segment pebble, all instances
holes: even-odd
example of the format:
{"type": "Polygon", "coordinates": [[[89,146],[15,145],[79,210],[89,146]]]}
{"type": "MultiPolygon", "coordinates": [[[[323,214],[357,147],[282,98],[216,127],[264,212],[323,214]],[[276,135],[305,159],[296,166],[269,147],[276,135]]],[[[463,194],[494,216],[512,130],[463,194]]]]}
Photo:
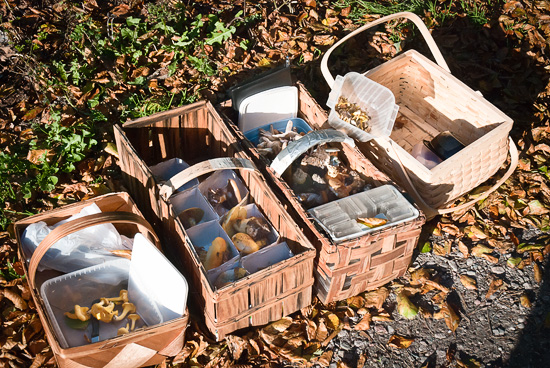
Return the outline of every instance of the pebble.
{"type": "Polygon", "coordinates": [[[495,266],[491,268],[491,271],[496,274],[501,274],[505,273],[505,271],[503,267],[499,266],[495,266]]]}
{"type": "Polygon", "coordinates": [[[524,323],[519,323],[517,326],[518,329],[524,329],[525,326],[524,323]]]}
{"type": "Polygon", "coordinates": [[[331,362],[329,366],[329,368],[337,368],[337,363],[335,362],[331,362]]]}
{"type": "Polygon", "coordinates": [[[346,350],[351,350],[352,347],[351,344],[348,340],[343,340],[345,341],[341,341],[340,345],[341,349],[348,351],[346,350]]]}
{"type": "Polygon", "coordinates": [[[364,348],[366,344],[365,341],[364,341],[360,339],[356,339],[354,342],[355,347],[360,348],[358,349],[362,349],[364,348]]]}
{"type": "Polygon", "coordinates": [[[454,261],[449,261],[448,263],[451,269],[455,272],[459,271],[458,270],[458,267],[456,262],[454,261]]]}
{"type": "Polygon", "coordinates": [[[474,264],[474,260],[472,258],[468,258],[466,261],[467,266],[470,267],[474,264]]]}
{"type": "Polygon", "coordinates": [[[443,333],[436,333],[435,336],[436,339],[445,339],[447,336],[443,333]]]}
{"type": "Polygon", "coordinates": [[[377,334],[386,334],[387,332],[386,328],[382,325],[375,325],[374,329],[377,334]]]}
{"type": "Polygon", "coordinates": [[[481,301],[479,299],[475,299],[477,300],[474,300],[474,305],[479,306],[477,305],[481,304],[481,301]]]}
{"type": "Polygon", "coordinates": [[[527,282],[526,281],[523,285],[523,288],[527,290],[531,290],[532,288],[531,284],[527,282]]]}
{"type": "Polygon", "coordinates": [[[525,322],[525,318],[523,317],[518,317],[517,321],[520,323],[521,323],[525,322]]]}
{"type": "Polygon", "coordinates": [[[391,335],[393,335],[395,331],[393,327],[391,326],[387,326],[387,332],[391,335]]]}
{"type": "Polygon", "coordinates": [[[508,327],[507,330],[510,331],[515,331],[516,328],[512,325],[508,327]]]}
{"type": "Polygon", "coordinates": [[[476,276],[476,272],[474,271],[473,271],[470,270],[465,273],[469,276],[476,276]]]}

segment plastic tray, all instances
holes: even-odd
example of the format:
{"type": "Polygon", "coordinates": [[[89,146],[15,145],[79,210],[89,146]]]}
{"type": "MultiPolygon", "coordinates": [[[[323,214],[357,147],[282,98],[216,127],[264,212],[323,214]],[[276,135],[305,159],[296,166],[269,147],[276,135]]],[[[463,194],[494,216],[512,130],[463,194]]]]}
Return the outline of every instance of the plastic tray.
{"type": "Polygon", "coordinates": [[[383,137],[389,137],[392,131],[399,106],[395,104],[395,97],[389,89],[373,81],[361,74],[353,72],[349,72],[344,77],[340,76],[336,78],[326,104],[331,110],[328,119],[329,124],[334,128],[338,130],[342,130],[351,137],[360,141],[364,142],[374,138],[383,137]],[[370,116],[369,124],[371,127],[370,133],[340,119],[335,109],[340,96],[345,97],[351,103],[355,103],[370,116]]]}
{"type": "Polygon", "coordinates": [[[244,134],[246,138],[252,142],[255,147],[259,144],[260,133],[260,129],[268,131],[272,128],[282,132],[286,129],[287,121],[291,120],[293,124],[293,128],[295,128],[298,133],[306,133],[312,130],[312,129],[303,119],[299,118],[292,118],[288,119],[283,119],[272,123],[266,124],[260,127],[250,130],[244,134]]]}
{"type": "Polygon", "coordinates": [[[387,227],[411,220],[419,216],[419,211],[394,187],[390,185],[383,186],[359,193],[313,208],[308,211],[336,243],[361,236],[374,231],[378,231],[387,227]],[[387,219],[387,223],[381,226],[370,228],[364,225],[357,223],[356,219],[360,217],[367,218],[374,217],[387,219]]]}

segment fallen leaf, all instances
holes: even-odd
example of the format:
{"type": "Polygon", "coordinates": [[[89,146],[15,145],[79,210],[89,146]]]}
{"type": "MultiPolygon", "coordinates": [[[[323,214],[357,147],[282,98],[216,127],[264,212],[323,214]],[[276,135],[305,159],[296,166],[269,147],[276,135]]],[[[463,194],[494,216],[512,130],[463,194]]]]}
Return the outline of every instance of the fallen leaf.
{"type": "Polygon", "coordinates": [[[232,356],[234,360],[238,360],[241,356],[243,352],[247,345],[247,341],[242,338],[238,336],[232,335],[228,335],[226,338],[227,344],[232,356]]]}
{"type": "Polygon", "coordinates": [[[532,306],[532,304],[528,296],[524,292],[520,297],[520,302],[523,307],[527,308],[531,308],[532,306]]]}
{"type": "Polygon", "coordinates": [[[317,328],[317,326],[315,322],[311,320],[307,320],[306,333],[307,336],[309,341],[311,341],[315,339],[317,328]]]}
{"type": "Polygon", "coordinates": [[[318,324],[317,330],[315,336],[315,340],[318,341],[322,342],[323,341],[329,336],[329,333],[325,323],[321,320],[318,324]]]}
{"type": "Polygon", "coordinates": [[[357,361],[357,363],[356,368],[363,368],[365,365],[367,359],[367,355],[364,353],[360,355],[357,361]]]}
{"type": "Polygon", "coordinates": [[[452,242],[449,240],[444,240],[443,244],[437,244],[437,243],[433,245],[433,253],[440,256],[445,256],[449,254],[450,255],[452,242]]]}
{"type": "Polygon", "coordinates": [[[340,324],[340,320],[336,314],[332,313],[328,313],[326,316],[327,320],[327,327],[334,330],[338,328],[340,324]]]}
{"type": "Polygon", "coordinates": [[[515,268],[519,265],[522,260],[522,258],[518,257],[510,257],[507,261],[507,265],[511,268],[515,268]]]}
{"type": "Polygon", "coordinates": [[[279,332],[283,332],[284,331],[289,327],[291,326],[292,322],[292,318],[287,316],[279,320],[272,323],[267,327],[269,327],[279,332]]]}
{"type": "Polygon", "coordinates": [[[468,258],[469,256],[469,249],[462,241],[458,241],[458,248],[460,252],[464,255],[464,258],[468,258]]]}
{"type": "Polygon", "coordinates": [[[458,327],[460,320],[459,316],[458,315],[450,305],[446,302],[442,305],[441,311],[445,320],[447,327],[453,332],[455,332],[458,327]]]}
{"type": "Polygon", "coordinates": [[[429,242],[425,242],[422,246],[422,247],[420,251],[422,253],[427,253],[431,251],[432,249],[431,243],[429,242]]]}
{"type": "Polygon", "coordinates": [[[429,270],[424,268],[420,268],[416,270],[411,272],[411,280],[410,284],[413,285],[422,285],[428,280],[431,278],[431,270],[429,270]]]}
{"type": "Polygon", "coordinates": [[[493,278],[490,284],[488,291],[485,296],[486,298],[487,299],[497,291],[499,291],[504,285],[504,283],[502,279],[497,278],[493,278]]]}
{"type": "Polygon", "coordinates": [[[381,287],[373,291],[368,292],[364,294],[365,304],[364,302],[364,307],[369,308],[375,308],[380,311],[384,302],[388,297],[390,293],[388,289],[384,287],[381,287]]]}
{"type": "Polygon", "coordinates": [[[372,319],[372,317],[370,313],[366,313],[362,318],[360,322],[355,325],[354,329],[356,330],[360,330],[362,331],[370,329],[370,323],[372,319]]]}
{"type": "Polygon", "coordinates": [[[322,366],[328,367],[332,359],[333,353],[333,351],[331,350],[326,350],[328,351],[323,352],[319,358],[318,357],[317,363],[322,366]]]}
{"type": "Polygon", "coordinates": [[[483,255],[492,253],[494,249],[481,244],[477,244],[474,248],[471,249],[471,254],[474,256],[479,257],[483,257],[483,255]]]}
{"type": "Polygon", "coordinates": [[[477,290],[477,284],[475,279],[469,276],[465,275],[460,275],[460,280],[462,284],[466,289],[473,290],[477,290]]]}
{"type": "Polygon", "coordinates": [[[414,341],[415,340],[411,338],[407,338],[403,336],[396,335],[392,335],[388,341],[388,345],[395,348],[402,349],[408,348],[414,341]]]}
{"type": "Polygon", "coordinates": [[[542,271],[539,265],[535,262],[533,263],[534,275],[535,280],[537,283],[541,283],[543,279],[542,271]]]}
{"type": "Polygon", "coordinates": [[[418,307],[414,304],[412,303],[408,297],[408,296],[401,292],[396,295],[397,299],[397,307],[399,314],[408,319],[411,319],[415,317],[418,313],[418,307]]]}
{"type": "Polygon", "coordinates": [[[347,302],[348,306],[355,309],[359,309],[362,308],[365,303],[365,301],[363,297],[359,296],[354,296],[349,298],[348,297],[347,302]]]}
{"type": "Polygon", "coordinates": [[[27,304],[25,300],[20,296],[20,294],[6,288],[2,290],[2,293],[4,297],[12,302],[14,306],[18,309],[23,310],[27,309],[27,304]]]}

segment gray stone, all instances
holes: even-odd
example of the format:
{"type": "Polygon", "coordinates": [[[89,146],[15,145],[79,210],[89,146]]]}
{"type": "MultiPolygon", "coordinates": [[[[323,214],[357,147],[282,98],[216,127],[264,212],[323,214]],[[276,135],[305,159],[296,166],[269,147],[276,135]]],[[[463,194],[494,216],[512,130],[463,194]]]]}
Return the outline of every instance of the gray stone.
{"type": "Polygon", "coordinates": [[[505,269],[501,266],[493,266],[491,269],[492,272],[496,274],[501,274],[505,273],[505,269]]]}
{"type": "Polygon", "coordinates": [[[386,328],[382,325],[376,325],[375,324],[374,329],[377,334],[386,334],[387,332],[386,328]]]}
{"type": "Polygon", "coordinates": [[[458,267],[456,262],[454,261],[449,261],[448,263],[451,269],[456,272],[458,271],[458,267]]]}
{"type": "Polygon", "coordinates": [[[531,290],[532,288],[531,284],[529,282],[525,282],[523,285],[523,288],[526,290],[531,290]]]}
{"type": "Polygon", "coordinates": [[[362,349],[364,348],[366,344],[365,341],[359,338],[357,339],[355,339],[354,342],[355,347],[360,348],[358,349],[362,349]]]}
{"type": "Polygon", "coordinates": [[[524,329],[525,327],[524,323],[519,323],[517,326],[518,329],[524,329]]]}
{"type": "Polygon", "coordinates": [[[525,318],[522,316],[521,316],[517,318],[517,320],[520,324],[521,323],[525,322],[525,318]]]}
{"type": "Polygon", "coordinates": [[[474,271],[472,271],[470,270],[465,273],[469,276],[475,277],[476,276],[476,272],[474,271]]]}
{"type": "Polygon", "coordinates": [[[445,339],[447,336],[443,333],[436,333],[435,336],[436,339],[445,339]]]}
{"type": "Polygon", "coordinates": [[[340,342],[340,348],[346,351],[347,351],[351,350],[352,346],[349,340],[345,340],[340,342]]]}
{"type": "Polygon", "coordinates": [[[388,325],[387,328],[387,330],[388,334],[393,335],[395,331],[393,327],[388,325]]]}
{"type": "Polygon", "coordinates": [[[466,261],[467,266],[470,267],[474,264],[474,262],[473,258],[468,258],[466,261]]]}
{"type": "Polygon", "coordinates": [[[475,299],[477,300],[474,300],[474,305],[479,306],[477,305],[481,304],[481,301],[479,299],[475,299]]]}

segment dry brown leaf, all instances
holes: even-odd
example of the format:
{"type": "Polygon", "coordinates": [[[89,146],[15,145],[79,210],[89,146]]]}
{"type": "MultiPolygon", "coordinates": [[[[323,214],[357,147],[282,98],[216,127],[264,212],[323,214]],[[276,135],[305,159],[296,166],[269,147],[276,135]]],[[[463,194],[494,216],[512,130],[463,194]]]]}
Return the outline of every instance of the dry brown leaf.
{"type": "Polygon", "coordinates": [[[482,254],[481,257],[490,262],[494,264],[498,263],[499,262],[498,258],[495,257],[488,254],[482,254]]]}
{"type": "Polygon", "coordinates": [[[329,333],[327,328],[323,320],[319,321],[317,329],[315,336],[315,340],[322,342],[329,336],[329,333]]]}
{"type": "Polygon", "coordinates": [[[541,283],[543,279],[542,271],[538,263],[534,262],[533,265],[534,274],[534,278],[537,283],[541,283]]]}
{"type": "Polygon", "coordinates": [[[377,322],[389,322],[394,321],[388,313],[382,313],[374,316],[372,316],[372,321],[377,322]]]}
{"type": "Polygon", "coordinates": [[[355,326],[354,329],[356,330],[360,330],[362,331],[370,329],[370,324],[372,317],[370,313],[366,313],[362,318],[355,326]]]}
{"type": "Polygon", "coordinates": [[[486,246],[482,244],[478,244],[473,248],[471,250],[471,254],[474,256],[479,257],[483,257],[483,255],[492,253],[494,249],[486,246]]]}
{"type": "Polygon", "coordinates": [[[447,326],[452,332],[455,332],[459,324],[460,320],[459,316],[451,306],[447,302],[443,302],[442,306],[440,311],[434,314],[434,318],[437,319],[444,318],[447,326]]]}
{"type": "Polygon", "coordinates": [[[238,360],[241,356],[243,352],[247,345],[247,341],[242,338],[238,336],[232,335],[228,335],[226,338],[227,344],[232,356],[234,360],[238,360]]]}
{"type": "Polygon", "coordinates": [[[349,307],[356,309],[360,309],[364,305],[365,301],[363,297],[359,296],[355,296],[351,297],[346,300],[349,307]]]}
{"type": "Polygon", "coordinates": [[[307,320],[306,333],[308,340],[311,341],[314,339],[315,339],[317,328],[317,326],[314,321],[310,320],[307,320]]]}
{"type": "Polygon", "coordinates": [[[393,335],[392,335],[388,341],[388,345],[395,348],[402,349],[408,348],[414,341],[414,339],[403,337],[405,336],[393,335]]]}
{"type": "Polygon", "coordinates": [[[364,353],[360,355],[357,361],[357,363],[356,368],[361,368],[365,367],[365,364],[367,359],[367,355],[364,353]]]}
{"type": "Polygon", "coordinates": [[[284,317],[279,320],[272,323],[268,326],[269,328],[279,332],[283,332],[291,326],[292,322],[293,321],[291,317],[285,316],[287,317],[284,317]]]}
{"type": "Polygon", "coordinates": [[[452,242],[449,240],[444,240],[442,245],[440,244],[434,243],[433,246],[433,253],[440,256],[445,256],[451,253],[451,246],[452,242]]]}
{"type": "Polygon", "coordinates": [[[333,313],[329,313],[325,316],[327,320],[327,327],[334,330],[338,328],[340,324],[340,320],[336,314],[333,313]]]}
{"type": "Polygon", "coordinates": [[[432,288],[437,289],[443,292],[444,293],[449,293],[450,291],[450,289],[433,280],[428,280],[425,282],[425,286],[428,286],[432,288]]]}
{"type": "Polygon", "coordinates": [[[25,310],[28,306],[26,301],[22,298],[20,294],[15,292],[10,289],[4,289],[2,292],[5,298],[11,301],[16,308],[21,310],[25,310]]]}
{"type": "Polygon", "coordinates": [[[528,296],[524,292],[520,297],[520,302],[523,307],[527,308],[531,308],[532,306],[532,304],[528,296]]]}
{"type": "Polygon", "coordinates": [[[365,300],[364,307],[369,308],[375,308],[380,311],[384,302],[388,297],[390,292],[386,287],[381,287],[375,290],[365,293],[364,298],[365,300]]]}
{"type": "Polygon", "coordinates": [[[455,236],[460,233],[460,232],[459,228],[455,225],[451,224],[442,224],[441,229],[442,231],[454,236],[455,236]]]}
{"type": "Polygon", "coordinates": [[[462,284],[466,289],[473,290],[477,290],[477,284],[475,279],[469,276],[465,275],[460,275],[460,280],[462,284]]]}
{"type": "Polygon", "coordinates": [[[427,280],[431,279],[431,270],[425,269],[423,267],[411,272],[411,280],[410,284],[413,285],[423,285],[427,280]]]}
{"type": "Polygon", "coordinates": [[[330,350],[323,352],[319,358],[318,357],[317,363],[322,366],[326,366],[325,367],[329,366],[332,359],[333,354],[333,350],[330,350]]]}
{"type": "Polygon", "coordinates": [[[458,241],[458,247],[459,251],[463,254],[465,258],[468,258],[469,256],[469,249],[462,241],[458,241]]]}
{"type": "Polygon", "coordinates": [[[496,278],[493,278],[490,284],[488,291],[485,296],[486,298],[487,299],[497,291],[499,291],[504,285],[504,284],[503,280],[495,277],[496,278]]]}

